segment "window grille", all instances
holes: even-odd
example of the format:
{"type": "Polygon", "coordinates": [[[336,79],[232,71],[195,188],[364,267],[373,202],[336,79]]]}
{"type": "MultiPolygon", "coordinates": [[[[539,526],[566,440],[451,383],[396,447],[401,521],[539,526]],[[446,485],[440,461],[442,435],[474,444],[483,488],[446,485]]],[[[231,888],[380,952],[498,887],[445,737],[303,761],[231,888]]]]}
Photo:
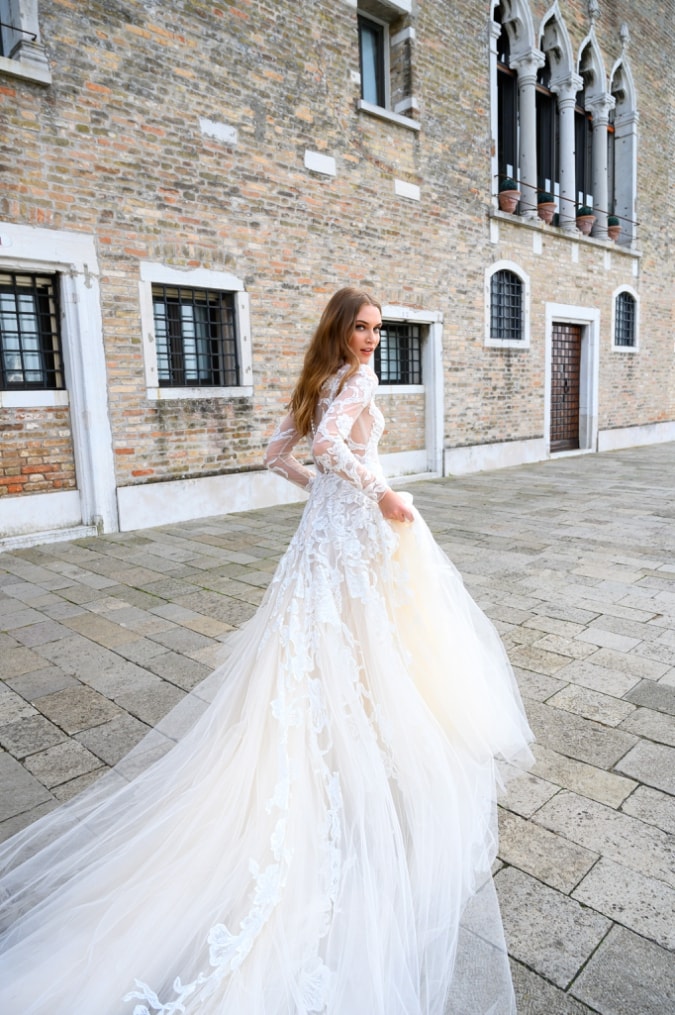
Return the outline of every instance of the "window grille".
{"type": "Polygon", "coordinates": [[[3,390],[64,389],[64,379],[61,346],[58,279],[56,275],[25,274],[2,272],[0,276],[0,386],[3,390]]]}
{"type": "Polygon", "coordinates": [[[358,20],[361,84],[361,92],[363,100],[379,107],[385,107],[386,103],[385,70],[385,30],[384,26],[360,14],[358,20]]]}
{"type": "Polygon", "coordinates": [[[490,337],[497,340],[520,341],[524,340],[523,311],[523,284],[521,279],[513,272],[506,270],[495,271],[491,278],[491,314],[490,337]]]}
{"type": "Polygon", "coordinates": [[[234,294],[216,291],[159,285],[153,285],[152,290],[159,385],[170,387],[217,386],[232,387],[240,385],[236,329],[234,294]]]}
{"type": "Polygon", "coordinates": [[[374,369],[382,385],[418,385],[423,383],[421,362],[422,330],[421,326],[416,324],[383,322],[380,337],[380,343],[375,352],[374,369]]]}
{"type": "Polygon", "coordinates": [[[635,347],[636,301],[630,293],[624,291],[619,293],[616,298],[615,317],[615,332],[614,341],[616,346],[627,347],[635,347]]]}

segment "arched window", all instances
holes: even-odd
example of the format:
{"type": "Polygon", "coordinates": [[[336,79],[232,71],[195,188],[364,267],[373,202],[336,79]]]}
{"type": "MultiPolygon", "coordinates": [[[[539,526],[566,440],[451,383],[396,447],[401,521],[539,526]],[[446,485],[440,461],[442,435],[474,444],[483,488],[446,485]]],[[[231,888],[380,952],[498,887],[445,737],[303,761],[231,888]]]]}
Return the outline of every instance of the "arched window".
{"type": "Polygon", "coordinates": [[[490,270],[487,294],[487,344],[495,346],[526,347],[528,343],[527,314],[527,304],[528,296],[526,280],[510,266],[505,266],[503,262],[490,270]]]}
{"type": "Polygon", "coordinates": [[[498,169],[500,181],[506,177],[517,178],[518,164],[518,87],[517,72],[510,67],[511,48],[508,32],[502,22],[503,14],[501,6],[495,12],[494,21],[502,27],[497,40],[497,85],[498,127],[498,169]]]}
{"type": "Polygon", "coordinates": [[[610,213],[618,217],[621,228],[621,242],[630,244],[636,233],[636,178],[637,156],[637,128],[639,117],[636,107],[635,90],[630,70],[624,57],[613,69],[610,88],[616,103],[610,121],[611,130],[608,135],[608,163],[609,181],[608,200],[610,213]]]}
{"type": "Polygon", "coordinates": [[[586,108],[586,78],[584,75],[584,88],[577,93],[575,109],[575,175],[577,198],[577,204],[594,207],[593,190],[593,117],[591,111],[586,108]]]}
{"type": "Polygon", "coordinates": [[[537,172],[537,183],[539,191],[557,192],[560,176],[560,141],[558,108],[556,95],[551,91],[551,65],[547,54],[545,63],[539,70],[537,76],[536,99],[537,172]]]}
{"type": "Polygon", "coordinates": [[[637,345],[637,302],[635,296],[627,290],[622,290],[615,296],[614,319],[614,347],[635,349],[637,345]]]}

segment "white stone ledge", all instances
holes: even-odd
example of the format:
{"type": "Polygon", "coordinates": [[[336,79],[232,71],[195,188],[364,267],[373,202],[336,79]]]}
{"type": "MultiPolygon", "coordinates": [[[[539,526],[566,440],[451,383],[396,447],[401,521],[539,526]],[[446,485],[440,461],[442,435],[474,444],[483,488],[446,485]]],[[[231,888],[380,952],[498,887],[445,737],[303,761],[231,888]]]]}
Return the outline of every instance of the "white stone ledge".
{"type": "Polygon", "coordinates": [[[52,81],[51,73],[47,64],[40,66],[40,65],[6,57],[0,55],[0,74],[4,74],[9,76],[44,85],[50,85],[52,81]]]}
{"type": "Polygon", "coordinates": [[[420,123],[413,119],[376,105],[369,103],[362,99],[358,100],[357,107],[360,111],[386,121],[397,124],[415,132],[420,130],[420,123]]]}

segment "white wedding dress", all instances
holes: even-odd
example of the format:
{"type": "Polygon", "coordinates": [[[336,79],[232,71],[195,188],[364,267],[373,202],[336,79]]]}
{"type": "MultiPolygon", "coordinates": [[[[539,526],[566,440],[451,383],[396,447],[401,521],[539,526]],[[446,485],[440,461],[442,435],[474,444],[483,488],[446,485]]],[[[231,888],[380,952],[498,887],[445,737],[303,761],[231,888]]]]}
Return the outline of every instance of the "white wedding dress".
{"type": "Polygon", "coordinates": [[[378,380],[364,365],[336,394],[346,367],[328,381],[317,410],[313,446],[315,476],[292,456],[299,437],[290,417],[280,426],[268,450],[268,465],[310,491],[303,518],[256,615],[228,640],[224,663],[115,769],[75,800],[49,813],[0,847],[0,1012],[4,1015],[417,1015],[510,1015],[516,1010],[490,868],[495,856],[496,759],[528,763],[531,736],[508,661],[494,629],[468,595],[456,570],[435,543],[419,514],[407,525],[385,522],[376,500],[386,487],[376,456],[383,418],[371,400],[378,380]]]}

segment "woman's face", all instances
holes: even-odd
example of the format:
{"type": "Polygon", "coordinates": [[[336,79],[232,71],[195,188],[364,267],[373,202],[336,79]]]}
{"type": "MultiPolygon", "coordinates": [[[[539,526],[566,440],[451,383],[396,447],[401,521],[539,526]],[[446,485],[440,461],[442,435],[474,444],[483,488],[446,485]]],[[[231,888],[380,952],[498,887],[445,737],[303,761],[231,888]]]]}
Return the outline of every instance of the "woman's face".
{"type": "Polygon", "coordinates": [[[356,355],[361,364],[367,364],[380,341],[381,317],[379,310],[375,306],[368,304],[363,304],[358,311],[351,338],[348,343],[350,348],[356,355]]]}

